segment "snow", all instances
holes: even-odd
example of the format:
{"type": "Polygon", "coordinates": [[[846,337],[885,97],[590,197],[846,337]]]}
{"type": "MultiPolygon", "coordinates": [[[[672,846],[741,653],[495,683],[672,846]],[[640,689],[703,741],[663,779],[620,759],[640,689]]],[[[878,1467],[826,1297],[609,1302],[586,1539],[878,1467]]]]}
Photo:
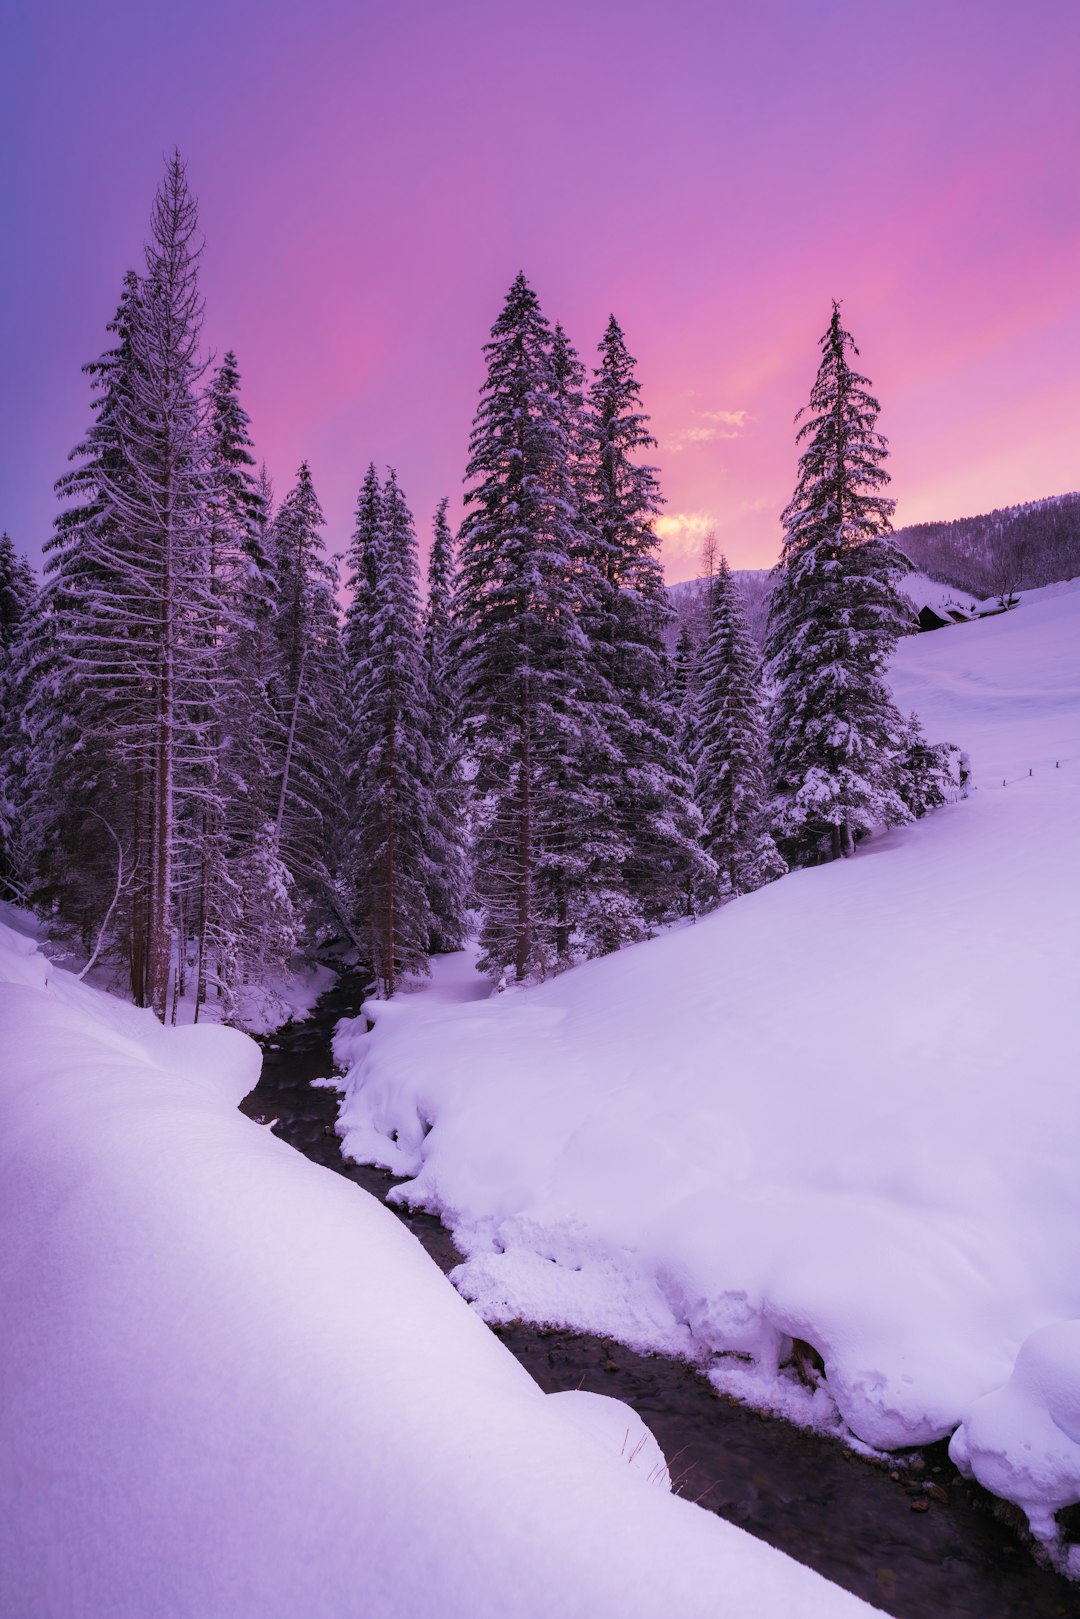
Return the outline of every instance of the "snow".
{"type": "Polygon", "coordinates": [[[929,606],[936,611],[943,611],[949,608],[957,608],[967,612],[977,611],[979,603],[969,592],[935,579],[923,573],[916,571],[905,576],[901,582],[901,590],[918,612],[923,606],[929,606]]]}
{"type": "Polygon", "coordinates": [[[900,644],[892,679],[901,708],[917,708],[931,740],[955,740],[971,754],[974,790],[967,800],[862,845],[854,859],[795,873],[686,927],[531,988],[459,1003],[419,995],[365,1008],[369,1017],[341,1027],[337,1052],[349,1071],[340,1123],[345,1152],[412,1178],[397,1195],[442,1215],[467,1257],[454,1280],[489,1321],[526,1317],[700,1360],[718,1386],[819,1427],[835,1427],[880,1450],[923,1444],[964,1428],[956,1448],[983,1483],[1025,1506],[1037,1535],[1053,1535],[1052,1510],[1079,1497],[1076,1450],[1058,1393],[1078,1377],[1076,1334],[1054,1337],[1053,1374],[1040,1381],[1039,1334],[1080,1316],[1080,1103],[1075,963],[1080,957],[1080,583],[1027,593],[1019,611],[900,644]],[[823,1358],[825,1379],[810,1389],[787,1363],[797,1338],[823,1358]]]}
{"type": "MultiPolygon", "coordinates": [[[[974,1474],[990,1489],[1024,1508],[1037,1538],[1052,1542],[1056,1532],[1053,1513],[1080,1499],[1080,1320],[1054,1322],[1036,1331],[1023,1344],[1007,1384],[976,1402],[950,1444],[950,1454],[963,1471],[974,1474]]],[[[1068,1566],[1073,1575],[1080,1578],[1080,1547],[1069,1551],[1068,1566]]]]}
{"type": "Polygon", "coordinates": [[[662,1459],[637,1417],[615,1401],[573,1394],[547,1397],[475,1316],[395,1217],[357,1186],[314,1165],[235,1110],[258,1073],[259,1051],[244,1034],[214,1024],[171,1029],[72,976],[38,953],[31,931],[0,925],[0,1011],[5,1057],[0,1083],[0,1189],[7,1236],[0,1252],[0,1388],[4,1412],[0,1497],[0,1613],[54,1619],[293,1619],[302,1612],[316,1619],[468,1619],[687,1615],[841,1619],[870,1610],[808,1570],[663,1488],[662,1459]]]}

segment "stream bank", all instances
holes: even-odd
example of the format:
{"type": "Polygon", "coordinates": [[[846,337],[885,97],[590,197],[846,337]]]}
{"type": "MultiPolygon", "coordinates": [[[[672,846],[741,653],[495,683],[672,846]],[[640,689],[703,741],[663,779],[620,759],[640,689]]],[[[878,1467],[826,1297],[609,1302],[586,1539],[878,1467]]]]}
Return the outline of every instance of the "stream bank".
{"type": "MultiPolygon", "coordinates": [[[[638,1412],[660,1442],[678,1493],[708,1508],[900,1619],[1068,1619],[1080,1616],[1080,1589],[1035,1563],[1017,1535],[1011,1510],[962,1477],[948,1460],[945,1443],[927,1448],[906,1471],[865,1460],[829,1437],[808,1433],[719,1396],[694,1368],[663,1356],[641,1356],[611,1341],[517,1322],[492,1329],[546,1392],[580,1388],[621,1398],[638,1412]]],[[[305,1022],[289,1025],[262,1040],[264,1064],[258,1085],[240,1107],[313,1161],[353,1181],[383,1201],[399,1180],[385,1171],[344,1161],[336,1133],[337,1094],[327,1088],[312,1088],[310,1080],[334,1073],[331,1039],[338,1019],[355,1014],[366,986],[357,976],[343,975],[305,1022]]],[[[389,1205],[445,1273],[461,1260],[451,1235],[436,1217],[389,1205]]]]}

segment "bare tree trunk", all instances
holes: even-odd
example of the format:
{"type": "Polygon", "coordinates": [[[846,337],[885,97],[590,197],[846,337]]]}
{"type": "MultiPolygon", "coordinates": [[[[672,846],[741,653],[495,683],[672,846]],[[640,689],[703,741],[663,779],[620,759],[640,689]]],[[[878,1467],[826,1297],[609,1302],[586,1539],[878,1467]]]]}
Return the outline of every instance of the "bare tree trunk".
{"type": "Polygon", "coordinates": [[[116,846],[117,854],[117,875],[113,895],[98,933],[97,940],[87,962],[77,976],[80,981],[84,979],[95,965],[107,935],[108,927],[117,904],[122,893],[130,880],[125,874],[123,847],[119,837],[109,822],[92,810],[90,812],[106,827],[116,846]]]}

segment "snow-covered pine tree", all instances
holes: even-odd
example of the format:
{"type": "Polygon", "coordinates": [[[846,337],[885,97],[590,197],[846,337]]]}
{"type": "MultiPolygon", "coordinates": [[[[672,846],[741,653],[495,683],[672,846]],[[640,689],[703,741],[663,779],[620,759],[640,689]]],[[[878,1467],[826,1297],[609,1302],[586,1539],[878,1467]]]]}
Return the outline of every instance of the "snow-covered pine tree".
{"type": "Polygon", "coordinates": [[[382,997],[392,996],[403,973],[425,972],[433,920],[429,900],[434,880],[430,850],[437,837],[429,739],[429,715],[420,622],[419,565],[413,519],[392,470],[383,489],[378,530],[368,554],[375,566],[362,578],[370,593],[366,626],[367,653],[356,682],[359,700],[356,724],[364,745],[363,760],[355,785],[353,859],[358,907],[355,930],[368,954],[382,997]]]}
{"type": "Polygon", "coordinates": [[[211,488],[200,381],[204,367],[199,352],[203,308],[198,286],[197,211],[178,152],[169,161],[152,210],[151,233],[131,330],[131,386],[120,398],[119,427],[125,462],[119,477],[105,479],[105,492],[120,542],[115,554],[117,591],[95,603],[101,614],[102,654],[90,678],[121,692],[120,764],[135,780],[140,840],[131,871],[140,919],[135,942],[143,983],[135,998],[165,1017],[170,985],[177,900],[184,893],[186,914],[192,914],[204,811],[221,818],[220,796],[214,764],[215,716],[220,694],[218,611],[209,553],[208,499],[211,488]],[[127,632],[120,650],[116,630],[127,632]]]}
{"type": "Polygon", "coordinates": [[[37,586],[30,564],[17,555],[6,531],[0,535],[0,895],[24,904],[30,900],[28,877],[29,854],[26,821],[26,804],[30,766],[28,732],[25,722],[31,665],[31,634],[37,614],[37,586]]]}
{"type": "Polygon", "coordinates": [[[307,463],[301,464],[296,484],[281,503],[272,528],[272,552],[275,581],[273,673],[270,688],[276,719],[272,785],[274,846],[305,909],[304,923],[310,935],[331,921],[344,921],[336,881],[344,829],[344,748],[347,731],[347,704],[344,656],[336,605],[337,571],[324,555],[319,531],[325,522],[307,463]]]}
{"type": "Polygon", "coordinates": [[[588,639],[582,625],[581,522],[570,473],[566,427],[551,355],[551,330],[524,275],[516,277],[484,351],[489,366],[471,437],[466,508],[459,549],[458,633],[463,705],[474,769],[475,881],[484,913],[481,966],[499,979],[510,970],[518,981],[569,962],[576,930],[583,950],[602,948],[601,930],[609,924],[622,931],[619,917],[590,914],[592,900],[603,892],[611,832],[604,828],[597,848],[598,806],[588,778],[590,763],[609,742],[589,701],[588,639]]]}
{"type": "Polygon", "coordinates": [[[355,525],[347,560],[349,571],[347,581],[349,600],[345,615],[344,644],[351,679],[364,664],[369,652],[369,631],[377,579],[377,555],[383,512],[382,492],[374,463],[370,462],[358,495],[355,525]]]}
{"type": "Polygon", "coordinates": [[[74,465],[56,483],[56,494],[66,504],[57,516],[52,537],[45,543],[46,577],[41,613],[33,634],[35,671],[26,718],[30,739],[28,811],[29,839],[33,852],[33,895],[38,905],[78,933],[87,952],[94,947],[111,905],[112,944],[122,944],[130,968],[133,995],[143,988],[142,961],[135,942],[138,918],[129,888],[120,906],[112,905],[117,889],[117,837],[132,871],[138,830],[132,776],[118,768],[116,734],[122,718],[122,692],[87,675],[103,656],[109,634],[132,637],[137,631],[104,624],[96,603],[113,595],[115,560],[124,546],[106,490],[125,478],[126,461],[120,427],[121,404],[130,393],[133,366],[132,333],[139,293],[138,276],[128,271],[117,311],[107,328],[116,338],[114,346],[82,368],[94,390],[92,426],[68,458],[74,465]]]}
{"type": "Polygon", "coordinates": [[[667,596],[653,523],[662,503],[655,468],[641,462],[640,454],[656,445],[640,406],[640,385],[620,327],[612,315],[599,347],[600,359],[589,394],[589,432],[592,444],[591,481],[586,512],[595,541],[596,564],[606,587],[605,612],[593,635],[593,657],[601,662],[613,699],[609,729],[623,765],[613,790],[618,826],[628,850],[622,871],[630,897],[651,924],[686,910],[687,896],[711,875],[711,861],[700,845],[701,822],[693,802],[691,776],[678,746],[679,717],[672,699],[673,673],[663,634],[674,613],[667,596]]]}
{"type": "MultiPolygon", "coordinates": [[[[206,722],[216,692],[216,654],[206,559],[206,476],[198,347],[202,313],[197,281],[196,211],[179,155],[172,157],[155,200],[143,281],[129,278],[117,323],[118,345],[94,370],[100,387],[97,421],[77,455],[83,464],[58,487],[78,502],[58,524],[50,594],[61,682],[74,695],[75,758],[52,773],[53,799],[67,844],[92,866],[98,849],[128,881],[113,885],[105,916],[123,919],[134,997],[164,1018],[170,986],[183,794],[191,800],[206,791],[201,767],[211,742],[206,722]],[[75,791],[62,791],[65,772],[75,791]]],[[[96,882],[80,919],[85,935],[101,918],[106,885],[96,882]]],[[[45,682],[43,690],[56,697],[58,682],[45,682]]]]}
{"type": "Polygon", "coordinates": [[[970,773],[970,761],[954,743],[927,743],[916,714],[911,714],[906,721],[907,750],[901,762],[899,789],[901,796],[913,816],[918,818],[935,809],[966,796],[966,786],[970,773]]]}
{"type": "Polygon", "coordinates": [[[454,538],[446,517],[448,501],[443,499],[436,512],[428,570],[428,592],[424,626],[423,650],[426,679],[433,807],[429,852],[432,866],[429,899],[432,917],[432,953],[462,949],[467,935],[470,885],[466,817],[467,787],[463,774],[463,755],[457,667],[452,651],[452,638],[455,579],[454,538]]]}
{"type": "Polygon", "coordinates": [[[766,651],[773,690],[769,721],[774,775],[774,830],[784,854],[792,861],[851,854],[856,835],[878,824],[897,824],[911,818],[899,790],[899,767],[908,747],[905,724],[887,689],[884,673],[897,639],[911,629],[911,612],[897,585],[911,565],[890,539],[893,501],[885,496],[887,443],[876,427],[880,407],[865,378],[852,369],[849,357],[858,353],[836,304],[821,343],[822,359],[798,435],[802,450],[797,487],[784,515],[785,537],[770,612],[766,651]]]}
{"type": "Polygon", "coordinates": [[[362,727],[366,683],[369,678],[370,637],[383,529],[383,494],[374,462],[369,464],[357,497],[355,523],[347,556],[347,601],[344,620],[343,642],[347,695],[347,731],[344,759],[346,825],[342,879],[344,901],[354,939],[359,942],[367,904],[363,873],[359,859],[357,841],[369,740],[362,727]]]}
{"type": "Polygon", "coordinates": [[[566,758],[560,790],[565,797],[576,771],[578,817],[553,831],[549,855],[562,861],[576,948],[586,955],[604,954],[643,937],[647,929],[641,903],[630,892],[625,872],[634,847],[619,819],[628,764],[618,740],[626,731],[620,696],[612,681],[611,639],[617,631],[617,590],[608,561],[603,533],[593,524],[590,504],[595,482],[597,447],[587,406],[585,367],[561,325],[556,324],[552,334],[551,360],[554,383],[554,418],[564,442],[566,474],[573,495],[576,538],[570,557],[578,598],[576,613],[586,642],[581,699],[590,724],[581,731],[581,752],[566,758]]]}
{"type": "Polygon", "coordinates": [[[699,663],[699,649],[689,622],[684,621],[680,628],[674,654],[672,672],[672,702],[677,716],[676,745],[679,755],[692,776],[696,766],[698,744],[697,715],[697,702],[699,663]]]}
{"type": "Polygon", "coordinates": [[[704,823],[703,842],[717,869],[708,890],[720,899],[746,893],[783,874],[786,868],[768,831],[767,742],[758,653],[749,634],[739,594],[725,556],[720,555],[712,584],[712,621],[701,659],[696,728],[699,740],[694,794],[704,823]]]}
{"type": "Polygon", "coordinates": [[[225,1017],[234,1015],[242,985],[260,981],[285,966],[297,939],[287,870],[274,853],[272,787],[274,742],[278,728],[270,694],[274,581],[268,547],[269,490],[255,476],[249,418],[239,398],[239,369],[231,350],[214,374],[207,392],[210,474],[210,567],[214,591],[222,678],[212,766],[219,789],[220,819],[206,805],[200,848],[199,942],[196,1017],[209,987],[217,990],[225,1017]]]}

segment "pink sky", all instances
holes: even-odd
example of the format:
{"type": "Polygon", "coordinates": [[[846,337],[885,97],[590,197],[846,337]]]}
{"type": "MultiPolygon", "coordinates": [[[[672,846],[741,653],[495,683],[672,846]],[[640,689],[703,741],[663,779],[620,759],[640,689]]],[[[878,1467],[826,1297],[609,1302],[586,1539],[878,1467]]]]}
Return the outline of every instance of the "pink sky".
{"type": "Polygon", "coordinates": [[[672,580],[694,574],[702,530],[712,525],[736,567],[772,564],[795,467],[793,416],[808,394],[832,297],[839,297],[882,404],[900,523],[966,513],[1080,487],[1080,5],[825,0],[521,5],[510,0],[271,3],[194,0],[178,8],[43,1],[9,26],[12,92],[1,114],[10,161],[3,181],[12,248],[2,264],[5,368],[0,444],[0,523],[33,555],[52,521],[51,485],[88,418],[81,362],[99,353],[125,268],[137,261],[163,153],[179,143],[202,209],[208,344],[237,351],[258,448],[283,494],[301,457],[310,459],[335,550],[347,543],[356,489],[368,460],[395,465],[424,534],[441,493],[459,510],[468,432],[482,375],[481,344],[519,267],[589,360],[612,310],[638,358],[666,493],[665,558],[672,580]]]}

